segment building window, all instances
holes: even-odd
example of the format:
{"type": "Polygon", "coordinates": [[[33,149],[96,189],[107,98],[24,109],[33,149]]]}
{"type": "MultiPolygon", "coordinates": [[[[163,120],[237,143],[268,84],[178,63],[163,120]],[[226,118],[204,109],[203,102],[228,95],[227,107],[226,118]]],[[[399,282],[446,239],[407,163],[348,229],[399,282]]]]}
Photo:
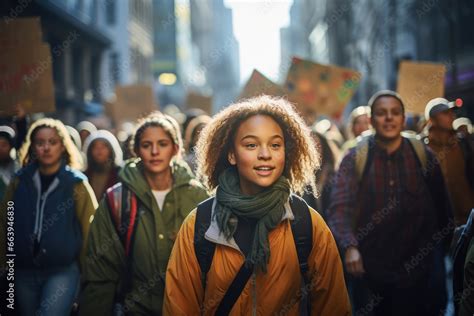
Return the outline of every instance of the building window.
{"type": "Polygon", "coordinates": [[[106,0],[106,20],[108,25],[114,25],[116,22],[116,1],[114,0],[106,0]]]}

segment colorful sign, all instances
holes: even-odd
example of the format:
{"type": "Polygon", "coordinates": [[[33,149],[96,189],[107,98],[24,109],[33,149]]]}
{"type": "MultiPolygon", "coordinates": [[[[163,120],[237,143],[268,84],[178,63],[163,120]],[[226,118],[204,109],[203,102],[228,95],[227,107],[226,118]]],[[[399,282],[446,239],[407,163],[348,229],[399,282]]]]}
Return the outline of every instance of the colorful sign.
{"type": "Polygon", "coordinates": [[[295,104],[303,112],[310,110],[315,112],[319,115],[323,114],[338,118],[342,113],[345,107],[352,97],[360,82],[361,78],[361,74],[354,70],[331,65],[324,65],[294,57],[287,76],[285,87],[288,94],[288,99],[295,104]]]}

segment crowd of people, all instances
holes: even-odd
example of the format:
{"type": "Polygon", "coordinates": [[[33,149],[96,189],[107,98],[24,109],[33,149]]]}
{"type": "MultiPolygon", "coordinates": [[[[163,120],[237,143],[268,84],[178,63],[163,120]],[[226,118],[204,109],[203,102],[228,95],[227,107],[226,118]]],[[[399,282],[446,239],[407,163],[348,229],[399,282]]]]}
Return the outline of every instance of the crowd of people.
{"type": "MultiPolygon", "coordinates": [[[[427,103],[424,117],[417,117],[417,124],[407,124],[404,100],[394,91],[384,90],[374,94],[366,105],[354,108],[344,128],[327,118],[317,118],[317,113],[301,116],[292,104],[282,98],[261,96],[236,102],[212,117],[196,110],[188,112],[185,121],[161,112],[154,112],[136,122],[132,133],[121,142],[111,131],[98,128],[88,121],[81,122],[74,128],[52,118],[41,118],[32,123],[20,106],[11,123],[0,126],[0,253],[2,260],[2,294],[14,287],[15,313],[19,315],[248,315],[472,315],[474,311],[474,230],[471,211],[474,207],[474,141],[471,122],[466,118],[456,118],[456,105],[443,98],[434,99],[427,103]],[[14,281],[7,280],[8,260],[14,258],[14,281]]],[[[3,311],[13,313],[10,307],[2,306],[3,311]]]]}

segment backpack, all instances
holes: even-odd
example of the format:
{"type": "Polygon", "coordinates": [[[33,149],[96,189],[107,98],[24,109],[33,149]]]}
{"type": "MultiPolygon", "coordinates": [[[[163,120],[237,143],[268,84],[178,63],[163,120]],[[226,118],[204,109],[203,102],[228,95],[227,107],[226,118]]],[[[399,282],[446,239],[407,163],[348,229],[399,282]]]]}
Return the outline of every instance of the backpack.
{"type": "MultiPolygon", "coordinates": [[[[370,152],[371,148],[370,141],[374,138],[373,134],[362,134],[365,136],[359,136],[357,144],[355,148],[355,170],[357,181],[360,185],[364,176],[368,170],[372,156],[370,152]]],[[[407,139],[408,139],[421,165],[424,179],[427,174],[427,156],[425,146],[423,142],[415,136],[409,133],[402,132],[402,136],[407,139]]],[[[361,191],[359,188],[356,200],[357,201],[356,214],[352,222],[353,229],[356,229],[359,221],[361,207],[359,201],[361,201],[361,191]]],[[[429,183],[427,182],[428,187],[430,187],[429,183]]]]}
{"type": "Polygon", "coordinates": [[[122,244],[124,246],[126,258],[130,254],[132,243],[132,238],[138,221],[137,210],[137,199],[135,194],[126,186],[121,183],[118,183],[106,190],[106,200],[112,221],[122,244]]]}
{"type": "MultiPolygon", "coordinates": [[[[308,291],[305,286],[310,284],[308,273],[308,258],[313,246],[312,243],[313,230],[311,216],[309,208],[305,201],[292,193],[290,197],[290,205],[295,218],[291,223],[291,228],[293,235],[303,282],[301,288],[302,298],[300,306],[302,315],[310,314],[310,301],[308,297],[308,291]]],[[[205,234],[210,225],[212,212],[212,206],[215,198],[212,197],[200,203],[197,208],[194,235],[194,246],[195,252],[201,271],[201,279],[203,287],[205,290],[207,274],[211,266],[215,250],[216,244],[205,239],[205,234]]],[[[247,278],[240,276],[241,272],[240,270],[218,307],[217,315],[223,306],[229,312],[242,291],[250,274],[247,278]],[[234,287],[234,282],[241,283],[234,287]]]]}
{"type": "MultiPolygon", "coordinates": [[[[360,183],[366,170],[369,153],[369,141],[372,137],[372,135],[360,137],[356,146],[355,153],[355,169],[358,181],[360,183]]],[[[426,175],[427,167],[427,156],[425,146],[423,142],[418,138],[411,134],[402,132],[402,136],[407,139],[408,139],[422,167],[423,175],[426,175]]]]}
{"type": "Polygon", "coordinates": [[[112,187],[107,189],[105,197],[111,218],[120,240],[124,248],[126,261],[122,273],[122,278],[116,290],[113,308],[112,315],[125,315],[125,308],[124,303],[126,295],[131,288],[132,278],[132,260],[133,244],[135,233],[139,218],[137,199],[135,194],[125,185],[119,182],[112,187]]]}

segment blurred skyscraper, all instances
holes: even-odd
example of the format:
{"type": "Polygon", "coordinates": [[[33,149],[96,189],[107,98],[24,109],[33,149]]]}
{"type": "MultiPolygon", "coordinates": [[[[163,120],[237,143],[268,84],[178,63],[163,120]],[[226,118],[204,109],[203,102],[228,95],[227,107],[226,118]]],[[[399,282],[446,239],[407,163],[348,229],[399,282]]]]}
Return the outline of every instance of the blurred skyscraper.
{"type": "MultiPolygon", "coordinates": [[[[153,0],[130,0],[129,5],[128,34],[130,49],[131,66],[130,73],[130,81],[133,83],[151,83],[153,79],[152,65],[154,56],[153,47],[154,36],[153,11],[153,0]]],[[[123,1],[115,0],[119,2],[123,1]]]]}
{"type": "Polygon", "coordinates": [[[156,78],[163,73],[171,73],[176,74],[177,70],[177,60],[176,29],[175,4],[175,0],[154,0],[153,4],[154,24],[153,40],[154,50],[153,73],[154,77],[156,78]]]}
{"type": "Polygon", "coordinates": [[[193,44],[197,49],[206,80],[212,90],[213,100],[213,107],[215,111],[224,106],[230,104],[239,93],[240,70],[239,53],[239,46],[233,31],[232,14],[232,10],[225,6],[223,0],[191,0],[191,31],[193,44]]]}
{"type": "Polygon", "coordinates": [[[154,45],[155,49],[154,64],[154,75],[160,101],[164,105],[171,103],[184,107],[185,98],[188,91],[193,91],[213,96],[214,109],[230,103],[238,92],[240,71],[238,45],[233,32],[232,19],[232,11],[224,6],[223,0],[154,0],[154,45]]]}
{"type": "Polygon", "coordinates": [[[311,58],[311,45],[308,39],[312,31],[315,26],[320,15],[318,7],[324,4],[320,1],[308,0],[294,0],[293,4],[290,9],[290,23],[288,27],[280,29],[281,57],[279,80],[283,82],[286,78],[286,72],[290,65],[292,56],[297,56],[301,58],[307,59],[311,58]]]}
{"type": "MultiPolygon", "coordinates": [[[[474,103],[474,32],[474,2],[467,0],[447,1],[406,0],[400,1],[391,0],[383,1],[367,0],[354,2],[347,0],[295,0],[291,10],[291,23],[287,29],[282,29],[282,65],[289,62],[286,56],[296,55],[324,63],[330,63],[353,68],[363,73],[362,82],[352,102],[354,106],[366,103],[371,94],[380,89],[395,89],[399,62],[403,60],[415,60],[445,63],[447,67],[446,88],[445,94],[449,99],[462,97],[467,105],[474,103]]],[[[473,108],[464,107],[463,111],[470,111],[469,116],[474,117],[473,108]]]]}

